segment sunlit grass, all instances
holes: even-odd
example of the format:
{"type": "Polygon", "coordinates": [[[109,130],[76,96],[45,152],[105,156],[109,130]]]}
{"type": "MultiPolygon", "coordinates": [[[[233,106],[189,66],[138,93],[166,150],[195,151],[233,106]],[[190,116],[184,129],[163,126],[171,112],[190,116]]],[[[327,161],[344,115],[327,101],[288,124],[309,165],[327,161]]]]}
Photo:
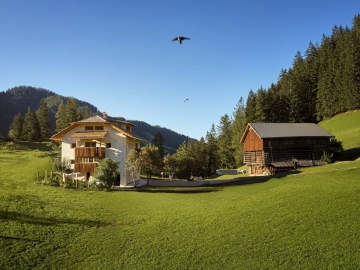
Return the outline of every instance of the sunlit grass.
{"type": "Polygon", "coordinates": [[[34,149],[18,151],[0,150],[0,181],[0,269],[360,269],[360,231],[358,210],[360,206],[360,160],[302,169],[265,178],[263,182],[245,182],[255,178],[241,178],[246,184],[226,187],[214,186],[171,188],[150,187],[108,192],[70,190],[36,184],[36,173],[50,168],[50,153],[34,149]]]}

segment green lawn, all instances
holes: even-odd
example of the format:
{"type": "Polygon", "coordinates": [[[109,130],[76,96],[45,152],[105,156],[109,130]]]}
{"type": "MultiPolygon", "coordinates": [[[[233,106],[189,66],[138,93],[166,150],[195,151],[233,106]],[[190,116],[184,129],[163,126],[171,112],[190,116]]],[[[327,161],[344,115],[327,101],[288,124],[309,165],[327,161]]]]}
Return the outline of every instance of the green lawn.
{"type": "Polygon", "coordinates": [[[241,178],[237,185],[189,188],[140,188],[109,192],[97,191],[79,191],[41,185],[35,183],[37,171],[43,171],[50,168],[50,152],[48,148],[39,150],[35,147],[19,150],[0,149],[0,269],[237,269],[360,269],[360,179],[360,159],[294,171],[265,178],[259,183],[258,178],[241,178]]]}

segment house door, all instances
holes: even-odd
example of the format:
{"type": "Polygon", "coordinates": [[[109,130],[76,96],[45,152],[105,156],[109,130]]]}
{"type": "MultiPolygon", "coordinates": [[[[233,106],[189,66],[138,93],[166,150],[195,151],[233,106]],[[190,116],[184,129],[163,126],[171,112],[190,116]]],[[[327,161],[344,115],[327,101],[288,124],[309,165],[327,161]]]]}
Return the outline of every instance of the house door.
{"type": "Polygon", "coordinates": [[[120,174],[117,174],[116,179],[115,186],[120,186],[120,174]]]}
{"type": "Polygon", "coordinates": [[[86,180],[89,180],[90,176],[90,172],[87,172],[86,175],[86,180]]]}

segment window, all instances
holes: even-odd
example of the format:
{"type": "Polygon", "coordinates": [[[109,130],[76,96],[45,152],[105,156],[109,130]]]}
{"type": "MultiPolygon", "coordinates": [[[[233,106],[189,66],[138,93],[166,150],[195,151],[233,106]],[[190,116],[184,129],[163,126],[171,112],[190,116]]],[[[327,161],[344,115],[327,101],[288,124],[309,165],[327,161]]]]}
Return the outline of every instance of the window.
{"type": "Polygon", "coordinates": [[[85,130],[93,130],[95,128],[92,126],[85,126],[85,130]]]}
{"type": "Polygon", "coordinates": [[[75,160],[71,159],[70,162],[71,164],[75,164],[75,160]]]}
{"type": "Polygon", "coordinates": [[[76,147],[76,143],[71,143],[71,148],[75,148],[76,147]]]}
{"type": "Polygon", "coordinates": [[[126,130],[129,132],[131,132],[131,127],[130,126],[126,126],[126,130]]]}
{"type": "Polygon", "coordinates": [[[96,147],[96,142],[85,142],[85,147],[96,147]]]}
{"type": "Polygon", "coordinates": [[[111,143],[106,143],[106,148],[111,148],[111,143]]]}
{"type": "Polygon", "coordinates": [[[104,126],[95,126],[95,130],[104,130],[104,126]]]}

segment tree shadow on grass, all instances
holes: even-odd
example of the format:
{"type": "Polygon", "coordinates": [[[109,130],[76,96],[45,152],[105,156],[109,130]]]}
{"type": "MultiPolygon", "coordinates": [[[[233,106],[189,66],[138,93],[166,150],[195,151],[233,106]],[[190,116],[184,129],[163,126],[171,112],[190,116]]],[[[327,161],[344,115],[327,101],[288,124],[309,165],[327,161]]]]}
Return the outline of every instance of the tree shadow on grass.
{"type": "Polygon", "coordinates": [[[93,220],[85,219],[78,219],[56,218],[49,218],[43,217],[11,211],[0,211],[0,220],[5,221],[9,221],[18,222],[24,224],[30,224],[44,226],[55,226],[65,224],[71,224],[84,226],[91,227],[97,227],[114,226],[114,222],[105,222],[93,220]]]}
{"type": "Polygon", "coordinates": [[[0,239],[13,240],[21,240],[26,241],[39,242],[43,242],[39,240],[25,238],[17,237],[13,237],[0,235],[0,239]]]}
{"type": "Polygon", "coordinates": [[[353,161],[359,158],[360,158],[360,147],[358,148],[353,148],[345,150],[337,157],[336,156],[335,161],[353,161]]]}
{"type": "Polygon", "coordinates": [[[221,186],[219,187],[226,186],[231,186],[246,185],[263,183],[268,181],[272,179],[278,179],[283,178],[289,175],[293,175],[301,173],[301,171],[297,170],[292,170],[284,172],[283,172],[272,175],[264,176],[255,176],[243,177],[222,183],[221,182],[212,184],[210,185],[215,186],[221,186]]]}
{"type": "Polygon", "coordinates": [[[131,188],[117,189],[113,191],[115,192],[119,192],[117,191],[126,192],[134,192],[155,193],[169,193],[188,194],[209,193],[214,192],[220,191],[222,190],[216,187],[207,186],[193,187],[158,187],[146,186],[142,186],[140,187],[131,188]]]}

